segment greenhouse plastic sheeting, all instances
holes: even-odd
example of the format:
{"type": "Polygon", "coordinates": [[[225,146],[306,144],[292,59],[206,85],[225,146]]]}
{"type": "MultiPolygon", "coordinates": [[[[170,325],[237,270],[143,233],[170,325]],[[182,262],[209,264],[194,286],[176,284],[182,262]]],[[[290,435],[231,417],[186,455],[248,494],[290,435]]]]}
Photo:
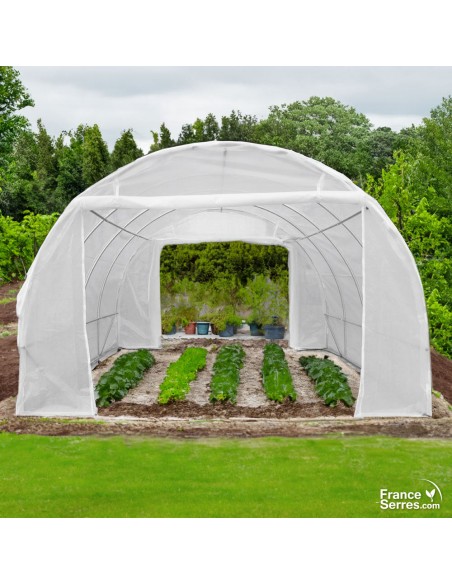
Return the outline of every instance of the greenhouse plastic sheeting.
{"type": "Polygon", "coordinates": [[[84,416],[97,414],[90,369],[121,348],[159,348],[161,343],[159,266],[161,248],[169,244],[235,240],[287,247],[289,254],[289,345],[297,350],[322,349],[335,353],[361,370],[361,381],[355,416],[431,416],[431,378],[428,327],[423,291],[414,260],[403,239],[377,202],[344,176],[314,160],[280,148],[237,142],[209,142],[167,149],[143,157],[106,177],[75,198],[60,217],[39,251],[18,298],[20,369],[17,415],[59,415],[84,416]]]}

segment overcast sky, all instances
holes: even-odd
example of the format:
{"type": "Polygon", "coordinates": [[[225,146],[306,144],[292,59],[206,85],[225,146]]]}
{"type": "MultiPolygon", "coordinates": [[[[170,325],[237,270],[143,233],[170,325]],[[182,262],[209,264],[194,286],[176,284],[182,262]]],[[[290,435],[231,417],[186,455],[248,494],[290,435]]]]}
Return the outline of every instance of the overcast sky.
{"type": "Polygon", "coordinates": [[[35,127],[36,119],[41,118],[49,133],[56,136],[60,131],[75,128],[79,123],[98,124],[111,149],[123,129],[132,128],[138,144],[147,152],[152,141],[151,130],[157,130],[162,122],[166,123],[175,138],[178,134],[183,123],[193,122],[197,117],[203,118],[210,112],[216,115],[218,120],[233,109],[262,118],[267,115],[269,106],[306,99],[313,95],[333,97],[367,115],[375,126],[389,126],[395,130],[418,123],[445,97],[452,94],[452,67],[112,67],[37,67],[18,67],[23,82],[35,100],[35,107],[23,111],[35,127]]]}

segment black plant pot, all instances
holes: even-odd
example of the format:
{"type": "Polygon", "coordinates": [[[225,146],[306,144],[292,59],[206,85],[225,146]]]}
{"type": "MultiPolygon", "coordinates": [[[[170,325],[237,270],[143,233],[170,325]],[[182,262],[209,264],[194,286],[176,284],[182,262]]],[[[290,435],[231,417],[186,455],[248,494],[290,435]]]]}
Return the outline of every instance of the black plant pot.
{"type": "Polygon", "coordinates": [[[262,330],[260,325],[256,323],[251,323],[249,324],[250,330],[250,335],[253,336],[262,336],[262,330]]]}
{"type": "Polygon", "coordinates": [[[219,336],[222,337],[230,337],[234,335],[234,329],[233,325],[231,325],[227,324],[225,329],[219,332],[219,336]]]}
{"type": "Polygon", "coordinates": [[[265,338],[268,339],[273,340],[280,339],[284,339],[285,330],[285,326],[275,325],[265,325],[264,328],[265,334],[265,338]]]}

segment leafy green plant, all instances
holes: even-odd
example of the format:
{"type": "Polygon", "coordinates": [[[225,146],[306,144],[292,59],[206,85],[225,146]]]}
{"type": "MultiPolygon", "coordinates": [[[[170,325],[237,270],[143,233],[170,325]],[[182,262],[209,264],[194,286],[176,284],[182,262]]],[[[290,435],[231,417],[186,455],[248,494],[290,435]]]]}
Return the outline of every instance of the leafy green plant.
{"type": "Polygon", "coordinates": [[[310,378],[315,382],[315,389],[326,405],[333,407],[337,405],[338,401],[342,401],[347,406],[351,407],[355,401],[346,377],[340,368],[326,356],[323,359],[313,356],[300,357],[300,363],[307,373],[310,378]]]}
{"type": "Polygon", "coordinates": [[[170,364],[167,369],[165,378],[160,386],[160,393],[158,399],[159,404],[166,404],[171,401],[184,400],[190,389],[190,383],[195,380],[199,371],[205,368],[207,351],[205,348],[191,347],[185,350],[176,362],[170,364]]]}
{"type": "Polygon", "coordinates": [[[50,215],[42,215],[26,212],[24,217],[21,222],[16,221],[8,216],[3,216],[0,212],[0,281],[6,282],[18,279],[24,279],[39,249],[48,233],[58,218],[58,214],[54,213],[50,215]]]}
{"type": "Polygon", "coordinates": [[[211,392],[209,398],[211,402],[219,402],[229,401],[235,404],[237,396],[237,390],[240,380],[240,371],[243,366],[245,352],[242,346],[238,344],[224,345],[219,351],[213,367],[213,373],[210,384],[211,392]]]}
{"type": "Polygon", "coordinates": [[[129,390],[136,386],[143,377],[146,370],[153,366],[155,362],[154,356],[147,349],[140,349],[140,350],[120,356],[109,371],[103,374],[99,380],[96,386],[98,397],[96,402],[98,407],[106,407],[112,402],[121,400],[127,394],[129,390]]]}
{"type": "Polygon", "coordinates": [[[271,400],[281,403],[288,399],[295,402],[296,397],[296,393],[294,389],[292,377],[285,357],[284,350],[278,345],[274,343],[270,343],[265,346],[263,363],[261,372],[264,389],[267,397],[271,400]]]}
{"type": "Polygon", "coordinates": [[[216,331],[220,332],[225,330],[228,325],[239,326],[242,324],[242,320],[234,311],[232,307],[227,307],[224,309],[219,309],[216,311],[207,314],[203,317],[211,323],[216,331]]]}
{"type": "Polygon", "coordinates": [[[241,298],[250,314],[247,320],[248,324],[254,323],[260,326],[273,323],[276,316],[279,324],[284,324],[288,320],[288,300],[287,283],[281,279],[280,281],[273,281],[263,274],[259,274],[248,281],[247,286],[240,291],[241,298]]]}
{"type": "Polygon", "coordinates": [[[161,317],[162,331],[165,334],[172,332],[172,328],[178,324],[178,317],[173,306],[171,308],[162,313],[161,317]]]}

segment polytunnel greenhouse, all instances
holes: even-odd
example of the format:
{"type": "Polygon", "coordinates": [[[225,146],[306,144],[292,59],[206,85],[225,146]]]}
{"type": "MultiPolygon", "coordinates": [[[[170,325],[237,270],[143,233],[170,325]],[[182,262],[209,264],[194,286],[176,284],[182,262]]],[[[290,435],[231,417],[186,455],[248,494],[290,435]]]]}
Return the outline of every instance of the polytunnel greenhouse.
{"type": "Polygon", "coordinates": [[[52,229],[36,257],[18,298],[20,373],[17,415],[90,416],[97,414],[91,371],[99,362],[121,349],[161,347],[160,282],[160,251],[167,244],[238,241],[286,247],[289,254],[289,346],[298,350],[320,349],[336,354],[361,370],[360,387],[354,416],[431,416],[431,376],[428,325],[423,290],[414,260],[402,237],[377,202],[341,174],[312,159],[284,149],[248,143],[215,141],[171,148],[147,155],[107,176],[74,199],[52,229]]]}

